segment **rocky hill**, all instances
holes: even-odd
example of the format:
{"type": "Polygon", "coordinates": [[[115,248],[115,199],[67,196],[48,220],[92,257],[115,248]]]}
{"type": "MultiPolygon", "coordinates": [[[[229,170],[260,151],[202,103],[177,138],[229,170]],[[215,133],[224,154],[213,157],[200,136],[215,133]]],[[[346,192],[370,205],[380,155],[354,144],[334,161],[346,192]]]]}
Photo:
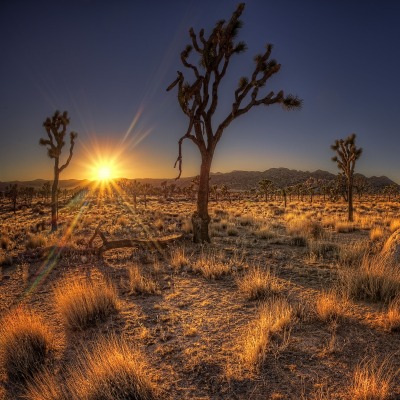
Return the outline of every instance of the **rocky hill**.
{"type": "MultiPolygon", "coordinates": [[[[237,190],[249,190],[257,187],[259,181],[263,179],[269,179],[278,187],[282,187],[294,185],[305,181],[310,178],[329,180],[335,179],[336,175],[326,171],[318,170],[312,172],[296,170],[284,168],[271,168],[264,171],[234,171],[227,173],[212,173],[210,182],[212,185],[217,184],[218,186],[225,185],[230,189],[237,190]]],[[[136,179],[142,183],[149,183],[154,186],[159,186],[161,182],[166,181],[170,184],[174,183],[180,187],[189,186],[194,177],[186,177],[176,181],[173,179],[136,179]]],[[[379,191],[385,187],[393,184],[398,185],[386,176],[373,177],[365,177],[369,185],[375,191],[379,191]]],[[[47,180],[38,179],[31,181],[0,182],[0,191],[4,190],[7,185],[11,183],[16,183],[20,186],[30,186],[39,189],[47,180]]],[[[70,180],[60,180],[60,187],[70,189],[87,186],[92,183],[87,180],[70,179],[70,180]]],[[[363,177],[365,176],[361,174],[356,174],[363,177]]]]}

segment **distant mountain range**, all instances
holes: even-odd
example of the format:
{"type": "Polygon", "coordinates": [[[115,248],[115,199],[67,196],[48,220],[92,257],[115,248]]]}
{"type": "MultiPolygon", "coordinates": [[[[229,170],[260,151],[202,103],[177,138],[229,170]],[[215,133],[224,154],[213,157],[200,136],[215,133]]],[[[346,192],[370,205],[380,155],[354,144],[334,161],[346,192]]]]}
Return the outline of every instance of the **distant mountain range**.
{"type": "MultiPolygon", "coordinates": [[[[217,184],[218,186],[225,185],[230,189],[237,190],[249,190],[258,186],[258,182],[263,179],[270,179],[276,186],[281,187],[289,186],[304,182],[309,178],[329,180],[335,179],[336,175],[326,171],[318,170],[312,172],[295,170],[284,168],[271,168],[262,172],[258,171],[234,171],[227,173],[212,173],[210,182],[212,185],[217,184]]],[[[169,184],[174,183],[181,188],[189,185],[194,177],[186,177],[178,180],[170,179],[135,179],[139,182],[144,183],[149,183],[154,186],[159,186],[163,181],[167,181],[169,184]]],[[[365,177],[370,186],[377,192],[386,186],[393,184],[398,185],[386,176],[373,177],[365,177]]],[[[7,185],[16,183],[20,186],[24,186],[33,187],[37,189],[43,186],[49,180],[37,179],[30,181],[20,181],[0,182],[0,191],[3,191],[7,185]]],[[[73,189],[79,187],[86,187],[92,185],[93,181],[85,180],[70,179],[68,180],[60,180],[60,188],[73,189]]],[[[362,174],[355,174],[363,176],[362,174]]]]}

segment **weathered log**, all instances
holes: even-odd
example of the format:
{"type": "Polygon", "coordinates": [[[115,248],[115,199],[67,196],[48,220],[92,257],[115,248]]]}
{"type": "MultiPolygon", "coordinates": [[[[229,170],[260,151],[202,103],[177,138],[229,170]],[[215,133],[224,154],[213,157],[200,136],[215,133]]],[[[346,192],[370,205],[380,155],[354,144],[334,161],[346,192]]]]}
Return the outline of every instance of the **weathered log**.
{"type": "Polygon", "coordinates": [[[131,247],[135,247],[140,246],[155,249],[164,247],[173,242],[182,238],[183,234],[178,234],[156,238],[142,239],[138,238],[124,239],[110,241],[106,238],[104,234],[100,229],[101,224],[99,224],[90,240],[88,244],[88,250],[92,249],[93,242],[97,235],[100,237],[103,243],[102,247],[96,248],[96,252],[101,254],[109,250],[113,249],[131,247]]]}

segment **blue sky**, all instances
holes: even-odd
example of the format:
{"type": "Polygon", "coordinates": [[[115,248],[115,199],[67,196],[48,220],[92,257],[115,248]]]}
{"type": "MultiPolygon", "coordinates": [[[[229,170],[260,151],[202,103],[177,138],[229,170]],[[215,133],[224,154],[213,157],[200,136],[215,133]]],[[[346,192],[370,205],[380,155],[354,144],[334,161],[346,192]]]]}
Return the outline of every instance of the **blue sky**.
{"type": "MultiPolygon", "coordinates": [[[[175,92],[166,92],[166,87],[175,79],[177,70],[184,71],[179,58],[180,52],[189,41],[188,30],[192,25],[197,32],[203,26],[208,33],[218,19],[229,19],[238,1],[151,1],[35,1],[3,0],[0,5],[1,88],[0,93],[0,180],[52,178],[52,161],[46,157],[46,150],[37,143],[44,134],[42,122],[56,110],[68,110],[71,120],[70,128],[79,134],[71,165],[61,174],[61,179],[89,177],[93,164],[110,158],[118,166],[119,174],[131,178],[159,177],[170,178],[177,176],[173,166],[177,153],[177,140],[186,131],[187,119],[178,106],[175,92]]],[[[232,123],[224,134],[215,154],[212,170],[219,173],[234,170],[264,170],[274,166],[308,170],[322,169],[337,172],[330,147],[334,140],[356,132],[358,145],[365,149],[355,169],[367,175],[386,175],[400,183],[400,115],[398,102],[400,58],[400,3],[393,1],[344,1],[248,0],[242,18],[244,23],[239,39],[246,41],[249,50],[233,59],[222,89],[218,115],[221,119],[229,109],[238,78],[252,73],[254,55],[262,51],[266,43],[274,43],[272,57],[282,64],[281,71],[269,81],[265,90],[281,90],[298,95],[305,102],[301,111],[286,112],[278,106],[257,108],[232,123]]],[[[199,174],[199,155],[192,142],[184,145],[184,176],[199,174]]]]}

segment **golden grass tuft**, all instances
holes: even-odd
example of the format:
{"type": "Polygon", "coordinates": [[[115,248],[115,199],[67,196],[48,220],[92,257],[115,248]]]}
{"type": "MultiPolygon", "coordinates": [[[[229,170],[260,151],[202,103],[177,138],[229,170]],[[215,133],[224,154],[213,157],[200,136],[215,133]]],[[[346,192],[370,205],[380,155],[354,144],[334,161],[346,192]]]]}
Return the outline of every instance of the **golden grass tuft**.
{"type": "Polygon", "coordinates": [[[132,265],[134,266],[129,267],[128,271],[129,281],[129,287],[130,293],[137,294],[154,294],[158,292],[158,286],[156,282],[150,277],[145,276],[141,273],[140,268],[136,265],[132,265]]]}
{"type": "Polygon", "coordinates": [[[331,290],[332,291],[324,291],[318,294],[316,298],[315,305],[315,311],[318,319],[324,322],[328,322],[339,319],[339,318],[344,316],[345,313],[348,306],[348,299],[335,291],[331,290]]]}
{"type": "Polygon", "coordinates": [[[176,269],[180,269],[189,265],[189,260],[185,253],[185,248],[183,247],[175,247],[171,252],[170,258],[170,262],[173,268],[176,269]]]}
{"type": "Polygon", "coordinates": [[[10,381],[16,382],[21,381],[25,381],[31,378],[41,370],[49,359],[51,351],[53,347],[54,339],[53,335],[50,330],[41,318],[30,311],[23,308],[17,308],[4,317],[1,322],[0,335],[0,346],[1,362],[10,381]]]}
{"type": "Polygon", "coordinates": [[[324,229],[320,222],[308,219],[301,217],[303,218],[297,218],[289,220],[287,228],[288,233],[293,236],[297,236],[301,235],[311,239],[320,239],[324,237],[325,233],[324,229]]]}
{"type": "Polygon", "coordinates": [[[379,364],[375,357],[367,361],[365,360],[358,364],[354,372],[353,379],[353,383],[350,389],[352,399],[357,400],[382,400],[389,399],[392,392],[392,386],[396,377],[399,374],[391,366],[391,360],[388,358],[379,364]]]}
{"type": "Polygon", "coordinates": [[[353,242],[349,244],[340,246],[339,251],[338,258],[339,262],[342,266],[356,268],[360,266],[363,260],[366,256],[369,250],[369,245],[367,241],[362,240],[362,241],[353,242]]]}
{"type": "Polygon", "coordinates": [[[224,261],[222,255],[212,250],[203,250],[200,255],[196,262],[193,264],[192,269],[194,272],[198,272],[202,274],[205,278],[210,280],[219,279],[228,274],[231,270],[230,265],[224,261]]]}
{"type": "Polygon", "coordinates": [[[370,230],[370,234],[369,234],[371,242],[372,241],[376,241],[381,240],[384,236],[384,232],[382,228],[380,227],[375,227],[370,230]]]}
{"type": "Polygon", "coordinates": [[[273,298],[260,306],[257,318],[253,322],[249,324],[248,329],[240,344],[241,352],[239,356],[242,364],[247,368],[251,370],[255,369],[259,369],[265,360],[271,345],[272,340],[272,335],[280,332],[286,328],[292,321],[294,313],[292,308],[286,299],[280,298],[273,298]]]}
{"type": "Polygon", "coordinates": [[[400,331],[400,296],[398,295],[394,300],[390,302],[387,312],[385,316],[385,324],[388,330],[398,332],[400,331]]]}
{"type": "Polygon", "coordinates": [[[143,355],[136,349],[132,348],[124,341],[113,338],[103,340],[96,345],[92,352],[86,352],[80,357],[79,361],[67,383],[72,400],[124,400],[128,399],[143,400],[151,400],[159,398],[159,388],[149,379],[149,368],[143,355]]]}
{"type": "Polygon", "coordinates": [[[98,281],[92,280],[82,280],[76,279],[74,280],[65,280],[54,289],[54,294],[56,306],[63,318],[66,328],[73,330],[82,330],[95,325],[99,322],[106,320],[108,316],[116,312],[118,306],[117,295],[114,287],[103,279],[98,281]]]}
{"type": "Polygon", "coordinates": [[[25,397],[28,400],[71,400],[69,395],[60,384],[53,372],[46,368],[41,372],[35,376],[33,380],[28,384],[25,397]]]}
{"type": "Polygon", "coordinates": [[[396,230],[400,229],[400,219],[395,219],[391,221],[389,227],[391,233],[395,232],[396,230]]]}
{"type": "Polygon", "coordinates": [[[27,249],[34,249],[45,246],[47,242],[45,237],[41,234],[28,234],[28,236],[25,245],[27,249]]]}
{"type": "Polygon", "coordinates": [[[342,271],[341,278],[344,291],[349,297],[353,297],[357,299],[366,299],[374,301],[381,301],[388,302],[400,294],[400,270],[398,266],[394,264],[392,260],[381,255],[369,257],[364,257],[360,266],[354,269],[342,271]]]}
{"type": "Polygon", "coordinates": [[[236,279],[236,282],[240,292],[249,300],[257,300],[264,299],[271,295],[278,294],[282,287],[282,286],[276,276],[271,273],[270,269],[262,269],[257,267],[249,270],[245,275],[241,277],[236,279]]]}

